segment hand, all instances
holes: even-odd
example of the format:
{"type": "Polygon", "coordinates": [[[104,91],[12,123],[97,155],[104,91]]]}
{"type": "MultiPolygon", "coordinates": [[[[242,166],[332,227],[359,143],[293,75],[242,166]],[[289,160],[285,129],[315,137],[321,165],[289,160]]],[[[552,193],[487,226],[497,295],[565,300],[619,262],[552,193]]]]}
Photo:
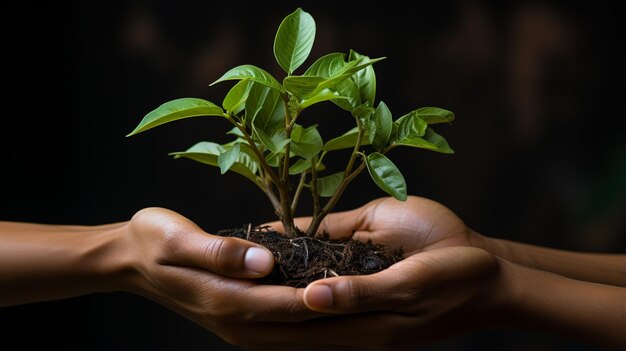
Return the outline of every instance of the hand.
{"type": "MultiPolygon", "coordinates": [[[[281,344],[271,345],[273,350],[291,350],[302,344],[330,350],[385,350],[410,349],[417,345],[492,325],[542,331],[618,349],[626,342],[622,329],[624,298],[623,278],[624,256],[569,252],[485,237],[471,230],[452,212],[438,203],[425,199],[411,197],[404,203],[389,199],[376,200],[356,210],[329,215],[322,229],[334,236],[346,236],[404,248],[405,259],[380,272],[370,275],[336,277],[313,282],[304,291],[304,301],[311,310],[335,315],[321,320],[312,320],[286,330],[281,344]]],[[[306,218],[296,221],[305,230],[311,220],[306,218]]]]}
{"type": "Polygon", "coordinates": [[[413,350],[415,346],[462,333],[499,321],[505,310],[504,298],[505,294],[504,280],[500,270],[498,260],[484,250],[468,247],[448,247],[429,251],[411,256],[383,271],[370,275],[337,277],[315,281],[307,287],[304,294],[305,301],[311,309],[336,315],[283,327],[280,332],[283,336],[279,343],[267,344],[258,349],[285,350],[305,349],[326,350],[413,350]]]}
{"type": "Polygon", "coordinates": [[[280,322],[296,322],[319,315],[308,310],[302,301],[302,291],[290,287],[259,285],[252,280],[235,278],[258,278],[271,271],[273,264],[273,255],[261,246],[244,240],[214,236],[206,233],[189,220],[174,212],[158,208],[140,210],[128,223],[117,229],[121,241],[116,245],[121,249],[115,251],[116,258],[123,260],[119,281],[124,282],[119,288],[147,297],[175,311],[213,332],[231,344],[255,344],[276,336],[276,328],[280,328],[280,322]]]}
{"type": "MultiPolygon", "coordinates": [[[[479,240],[478,235],[468,228],[460,218],[446,207],[439,203],[425,198],[410,196],[404,203],[389,197],[375,200],[357,209],[329,214],[324,220],[319,230],[327,232],[331,237],[336,238],[350,236],[355,240],[366,241],[370,240],[375,243],[396,248],[402,248],[406,257],[422,251],[451,246],[471,246],[474,241],[479,240]]],[[[296,225],[303,230],[309,227],[311,217],[295,219],[296,225]]],[[[279,221],[268,224],[278,231],[283,231],[283,226],[279,221]]]]}
{"type": "MultiPolygon", "coordinates": [[[[403,349],[441,338],[462,333],[497,321],[504,308],[508,289],[501,271],[501,262],[486,251],[470,246],[473,233],[455,214],[441,204],[422,198],[410,197],[405,203],[389,198],[375,200],[360,208],[327,216],[321,228],[334,237],[351,235],[354,239],[403,248],[406,258],[383,271],[371,275],[336,277],[313,282],[304,291],[304,301],[311,310],[338,315],[334,318],[309,322],[305,325],[290,329],[293,345],[271,345],[276,349],[291,349],[301,340],[329,347],[364,349],[403,349]],[[307,337],[306,332],[316,337],[307,337]]],[[[296,224],[301,228],[307,228],[310,218],[299,218],[296,224]]],[[[279,223],[272,223],[278,230],[282,229],[279,223]]]]}
{"type": "Polygon", "coordinates": [[[285,326],[321,315],[309,310],[303,302],[303,290],[281,286],[259,285],[252,279],[266,275],[272,268],[274,258],[268,250],[259,245],[243,240],[207,234],[192,222],[175,212],[158,208],[140,210],[130,221],[96,226],[54,225],[13,222],[0,222],[0,306],[5,306],[67,298],[93,293],[116,291],[126,291],[147,297],[171,309],[205,327],[230,343],[252,345],[275,342],[282,338],[282,334],[275,332],[285,326]]]}

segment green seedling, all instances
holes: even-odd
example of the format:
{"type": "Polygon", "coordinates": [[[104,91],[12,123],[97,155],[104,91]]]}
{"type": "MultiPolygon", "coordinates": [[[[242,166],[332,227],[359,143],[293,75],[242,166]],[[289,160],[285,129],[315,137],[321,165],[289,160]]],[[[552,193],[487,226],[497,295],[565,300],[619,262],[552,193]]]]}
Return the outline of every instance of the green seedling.
{"type": "Polygon", "coordinates": [[[301,74],[294,74],[308,57],[314,42],[316,31],[315,21],[310,14],[299,8],[282,20],[276,34],[273,51],[277,62],[287,75],[280,82],[264,69],[248,64],[232,68],[210,85],[230,81],[236,81],[219,106],[207,100],[196,98],[182,98],[166,102],[146,115],[128,136],[132,136],[163,124],[191,117],[214,117],[225,120],[234,127],[228,132],[234,139],[226,145],[204,140],[185,151],[170,153],[176,158],[186,158],[219,168],[222,175],[229,171],[242,175],[258,186],[268,197],[285,229],[285,234],[291,238],[302,234],[294,224],[294,215],[303,191],[310,191],[313,204],[312,222],[305,235],[313,237],[326,215],[331,212],[350,183],[366,168],[377,187],[399,200],[407,199],[407,188],[404,177],[398,168],[387,156],[390,150],[402,146],[428,150],[449,154],[453,152],[444,138],[433,130],[432,125],[454,121],[454,114],[450,111],[435,107],[422,107],[395,118],[387,105],[382,101],[376,102],[376,77],[373,65],[385,58],[371,58],[352,50],[347,53],[331,53],[319,58],[301,74]],[[331,102],[343,110],[354,120],[354,128],[337,137],[324,141],[315,124],[306,123],[305,111],[315,104],[331,102]],[[345,168],[337,170],[327,169],[323,162],[327,155],[340,150],[350,151],[345,168]]]}

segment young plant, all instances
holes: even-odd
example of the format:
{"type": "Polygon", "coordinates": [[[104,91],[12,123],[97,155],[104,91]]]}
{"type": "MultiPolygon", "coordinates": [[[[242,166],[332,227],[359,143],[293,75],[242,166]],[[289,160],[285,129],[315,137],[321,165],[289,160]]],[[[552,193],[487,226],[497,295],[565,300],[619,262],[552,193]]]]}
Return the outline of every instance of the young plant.
{"type": "Polygon", "coordinates": [[[268,197],[285,229],[285,235],[292,238],[301,235],[293,220],[301,194],[305,189],[311,192],[313,204],[312,222],[306,233],[310,238],[315,235],[325,216],[330,213],[352,180],[367,168],[372,179],[382,190],[399,200],[406,200],[407,194],[405,179],[396,165],[384,155],[399,145],[445,153],[453,153],[446,140],[432,129],[431,125],[454,121],[454,114],[447,110],[434,107],[422,107],[409,112],[395,119],[387,105],[381,101],[376,103],[376,76],[372,65],[385,58],[371,58],[352,50],[348,53],[330,53],[318,59],[300,75],[293,74],[308,57],[314,41],[316,30],[315,21],[310,14],[299,8],[284,18],[277,31],[274,43],[274,54],[277,62],[286,73],[281,83],[264,69],[248,64],[232,68],[212,84],[233,80],[237,82],[226,95],[220,106],[200,98],[182,98],[167,102],[150,112],[128,136],[134,135],[166,123],[186,118],[202,116],[214,116],[227,121],[234,126],[229,132],[234,138],[231,142],[223,144],[207,141],[200,142],[185,151],[171,153],[176,158],[184,157],[219,168],[222,174],[230,170],[247,178],[259,187],[268,197]],[[329,101],[347,111],[356,125],[342,135],[324,142],[315,124],[308,124],[302,116],[304,111],[312,105],[329,101]],[[345,168],[332,172],[326,169],[323,163],[326,154],[345,149],[352,150],[345,168]]]}

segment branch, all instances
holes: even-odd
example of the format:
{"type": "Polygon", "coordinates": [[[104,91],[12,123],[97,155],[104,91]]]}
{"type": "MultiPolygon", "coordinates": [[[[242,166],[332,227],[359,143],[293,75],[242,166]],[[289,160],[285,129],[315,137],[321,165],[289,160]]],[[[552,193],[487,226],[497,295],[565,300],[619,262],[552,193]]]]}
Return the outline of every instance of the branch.
{"type": "Polygon", "coordinates": [[[311,237],[315,236],[320,225],[325,216],[331,212],[347,187],[351,181],[365,169],[365,162],[362,162],[353,172],[343,179],[341,183],[336,191],[326,204],[319,212],[317,215],[313,216],[312,221],[308,229],[306,234],[311,237]]]}
{"type": "Polygon", "coordinates": [[[243,126],[239,123],[234,120],[230,114],[223,115],[236,127],[241,131],[246,141],[249,145],[257,157],[259,163],[263,169],[273,182],[277,184],[281,181],[276,174],[267,163],[263,155],[254,142],[243,126]]]}
{"type": "Polygon", "coordinates": [[[292,200],[291,209],[292,212],[295,216],[295,212],[299,199],[299,198],[303,189],[306,181],[306,176],[307,172],[305,171],[301,174],[300,179],[297,187],[292,200]]]}

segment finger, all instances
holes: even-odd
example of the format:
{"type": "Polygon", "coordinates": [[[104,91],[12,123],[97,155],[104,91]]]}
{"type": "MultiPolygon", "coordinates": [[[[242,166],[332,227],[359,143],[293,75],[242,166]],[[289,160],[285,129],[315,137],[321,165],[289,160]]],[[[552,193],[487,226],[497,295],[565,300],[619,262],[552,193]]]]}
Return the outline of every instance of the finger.
{"type": "MultiPolygon", "coordinates": [[[[362,208],[352,210],[332,213],[327,215],[323,220],[318,229],[316,234],[328,233],[333,238],[338,238],[352,235],[356,230],[361,229],[357,227],[361,222],[361,216],[362,208]]],[[[299,217],[294,219],[295,226],[304,231],[308,229],[311,223],[312,219],[311,217],[299,217]]],[[[279,232],[284,232],[284,227],[281,221],[277,221],[266,224],[279,232]]]]}
{"type": "MultiPolygon", "coordinates": [[[[170,266],[165,270],[171,287],[180,296],[179,300],[190,301],[200,301],[199,309],[207,311],[199,314],[197,309],[187,309],[188,304],[181,304],[175,300],[167,299],[162,303],[167,305],[194,320],[205,315],[220,319],[224,323],[234,322],[239,323],[276,322],[291,323],[300,322],[323,316],[323,314],[308,309],[302,299],[303,289],[284,286],[257,284],[249,280],[234,279],[191,267],[170,266]]],[[[198,323],[203,324],[202,319],[198,323]]]]}
{"type": "Polygon", "coordinates": [[[341,314],[350,313],[359,313],[373,311],[395,311],[400,312],[408,309],[420,300],[420,294],[424,294],[432,287],[446,282],[457,283],[461,280],[466,280],[496,267],[496,259],[484,250],[467,247],[448,247],[420,253],[409,257],[380,272],[370,275],[337,277],[317,281],[310,284],[304,291],[304,302],[310,309],[321,312],[341,314]]]}
{"type": "Polygon", "coordinates": [[[193,222],[177,213],[168,210],[155,208],[141,211],[134,219],[144,226],[143,230],[156,231],[160,232],[160,236],[163,243],[158,249],[162,251],[157,257],[164,257],[161,263],[173,265],[191,266],[205,269],[226,276],[242,278],[256,278],[267,275],[272,269],[274,261],[272,253],[263,246],[244,240],[236,238],[223,237],[209,234],[201,229],[193,222]]]}
{"type": "Polygon", "coordinates": [[[404,305],[409,304],[417,291],[415,287],[419,280],[415,278],[426,269],[422,263],[411,256],[380,272],[368,275],[354,276],[343,276],[314,281],[304,291],[304,302],[311,310],[335,314],[360,313],[376,311],[395,311],[404,305]]]}
{"type": "Polygon", "coordinates": [[[196,267],[203,268],[215,273],[231,277],[246,278],[256,278],[264,276],[270,272],[274,263],[274,258],[271,252],[264,247],[242,239],[211,235],[203,232],[193,232],[188,235],[184,242],[179,243],[179,250],[176,251],[177,261],[181,264],[188,264],[196,267]]]}

